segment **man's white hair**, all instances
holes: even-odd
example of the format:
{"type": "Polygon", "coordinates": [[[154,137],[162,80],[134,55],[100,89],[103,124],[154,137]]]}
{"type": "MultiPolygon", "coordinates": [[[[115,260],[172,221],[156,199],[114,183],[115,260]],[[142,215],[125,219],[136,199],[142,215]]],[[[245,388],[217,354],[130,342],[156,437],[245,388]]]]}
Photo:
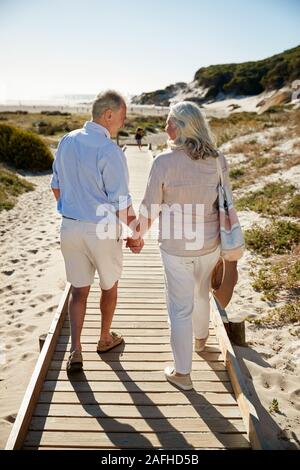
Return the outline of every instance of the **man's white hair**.
{"type": "Polygon", "coordinates": [[[106,110],[110,109],[114,111],[118,110],[122,105],[125,105],[125,100],[123,96],[119,93],[114,90],[107,90],[99,93],[96,97],[93,103],[92,108],[92,115],[93,119],[101,117],[106,110]]]}
{"type": "Polygon", "coordinates": [[[176,128],[177,132],[177,137],[173,140],[168,141],[170,147],[174,149],[183,149],[193,160],[202,159],[210,156],[213,157],[217,157],[218,153],[210,130],[205,118],[198,105],[193,102],[183,101],[171,106],[169,116],[169,118],[176,128]]]}

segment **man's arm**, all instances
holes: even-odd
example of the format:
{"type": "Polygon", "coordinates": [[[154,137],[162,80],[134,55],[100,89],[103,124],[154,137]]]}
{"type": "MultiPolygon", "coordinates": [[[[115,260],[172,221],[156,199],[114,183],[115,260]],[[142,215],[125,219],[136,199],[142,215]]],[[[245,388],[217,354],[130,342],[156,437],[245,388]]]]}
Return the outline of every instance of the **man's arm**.
{"type": "Polygon", "coordinates": [[[127,208],[119,211],[116,211],[116,215],[120,220],[120,221],[124,223],[131,228],[136,220],[136,215],[132,205],[129,205],[127,208]]]}
{"type": "Polygon", "coordinates": [[[60,197],[60,189],[58,188],[51,188],[55,197],[56,201],[58,201],[60,197]]]}

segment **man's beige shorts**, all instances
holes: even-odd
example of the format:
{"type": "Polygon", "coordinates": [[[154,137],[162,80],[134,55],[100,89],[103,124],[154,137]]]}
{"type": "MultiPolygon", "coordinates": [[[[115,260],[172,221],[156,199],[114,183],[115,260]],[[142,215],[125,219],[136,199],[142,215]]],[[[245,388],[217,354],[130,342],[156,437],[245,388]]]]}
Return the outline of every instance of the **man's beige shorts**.
{"type": "Polygon", "coordinates": [[[119,279],[121,275],[123,262],[121,230],[118,227],[118,232],[117,237],[114,233],[114,238],[99,239],[96,233],[97,224],[63,218],[60,231],[61,249],[64,258],[67,280],[75,287],[83,287],[93,284],[96,269],[99,275],[100,287],[105,290],[109,290],[119,279]]]}

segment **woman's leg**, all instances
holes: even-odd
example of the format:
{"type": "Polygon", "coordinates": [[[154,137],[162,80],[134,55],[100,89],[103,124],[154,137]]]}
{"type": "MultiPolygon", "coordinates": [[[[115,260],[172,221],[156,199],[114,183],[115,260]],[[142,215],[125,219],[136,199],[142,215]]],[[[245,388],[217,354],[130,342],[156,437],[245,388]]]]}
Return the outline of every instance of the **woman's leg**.
{"type": "Polygon", "coordinates": [[[195,273],[194,271],[195,279],[194,301],[193,320],[193,329],[195,338],[203,339],[207,337],[209,332],[209,323],[210,313],[209,294],[210,280],[213,269],[220,255],[220,248],[218,247],[214,252],[209,254],[198,257],[195,260],[195,273]]]}
{"type": "Polygon", "coordinates": [[[169,317],[171,338],[171,345],[174,357],[175,369],[177,373],[183,374],[187,374],[191,372],[192,364],[192,345],[193,339],[192,316],[194,296],[194,275],[193,258],[185,257],[172,256],[161,250],[162,259],[165,271],[166,298],[169,317]]]}

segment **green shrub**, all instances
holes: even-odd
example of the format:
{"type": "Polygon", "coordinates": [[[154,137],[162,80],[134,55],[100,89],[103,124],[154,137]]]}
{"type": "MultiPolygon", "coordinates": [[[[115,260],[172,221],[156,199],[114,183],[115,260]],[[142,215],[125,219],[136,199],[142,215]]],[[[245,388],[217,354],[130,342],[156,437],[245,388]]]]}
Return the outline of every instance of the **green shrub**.
{"type": "Polygon", "coordinates": [[[258,291],[263,293],[263,300],[266,299],[272,301],[276,301],[281,297],[284,291],[284,295],[290,302],[300,294],[300,260],[297,259],[297,255],[285,255],[280,257],[280,261],[276,261],[271,264],[267,264],[256,273],[253,284],[253,288],[258,291]]]}
{"type": "Polygon", "coordinates": [[[121,137],[128,137],[129,135],[130,134],[126,131],[121,129],[120,131],[119,129],[118,135],[121,137]]]}
{"type": "Polygon", "coordinates": [[[274,221],[266,227],[262,228],[256,225],[252,228],[246,231],[245,232],[245,240],[247,248],[265,257],[275,254],[282,254],[291,252],[300,242],[300,225],[289,221],[274,221]]]}
{"type": "Polygon", "coordinates": [[[242,210],[249,209],[265,215],[290,215],[298,210],[299,210],[299,201],[295,196],[290,202],[287,209],[284,205],[287,197],[291,197],[294,193],[296,189],[294,185],[286,183],[285,181],[280,180],[276,182],[268,183],[260,190],[250,192],[236,201],[236,206],[238,210],[242,210]]]}
{"type": "Polygon", "coordinates": [[[16,129],[13,127],[6,124],[0,124],[0,161],[7,162],[9,162],[10,159],[9,154],[9,143],[12,136],[16,129]]]}
{"type": "Polygon", "coordinates": [[[294,195],[292,199],[289,202],[283,212],[283,215],[293,217],[300,217],[300,195],[299,193],[295,195],[294,195]]]}
{"type": "Polygon", "coordinates": [[[20,178],[12,172],[0,167],[0,210],[8,210],[12,208],[15,204],[17,196],[26,192],[33,190],[34,186],[23,178],[20,178]]]}
{"type": "Polygon", "coordinates": [[[239,178],[245,174],[245,170],[242,168],[233,168],[230,172],[229,174],[230,178],[234,179],[238,179],[239,178]]]}
{"type": "Polygon", "coordinates": [[[212,65],[208,67],[202,67],[196,73],[194,78],[198,83],[200,87],[208,88],[205,98],[214,98],[220,93],[226,93],[242,95],[255,95],[265,90],[276,89],[280,88],[284,85],[290,83],[299,77],[300,53],[300,46],[262,60],[242,63],[224,64],[212,65]]]}
{"type": "Polygon", "coordinates": [[[145,131],[147,131],[151,133],[155,133],[157,132],[155,127],[151,126],[146,126],[145,129],[145,131]]]}
{"type": "Polygon", "coordinates": [[[25,170],[36,171],[43,171],[51,169],[53,161],[53,157],[51,152],[43,141],[36,135],[28,131],[24,131],[14,127],[3,124],[0,124],[0,161],[3,161],[16,168],[25,170]]]}
{"type": "Polygon", "coordinates": [[[41,111],[42,116],[43,115],[54,116],[71,116],[71,113],[67,112],[62,112],[58,110],[53,110],[55,111],[41,111]]]}

